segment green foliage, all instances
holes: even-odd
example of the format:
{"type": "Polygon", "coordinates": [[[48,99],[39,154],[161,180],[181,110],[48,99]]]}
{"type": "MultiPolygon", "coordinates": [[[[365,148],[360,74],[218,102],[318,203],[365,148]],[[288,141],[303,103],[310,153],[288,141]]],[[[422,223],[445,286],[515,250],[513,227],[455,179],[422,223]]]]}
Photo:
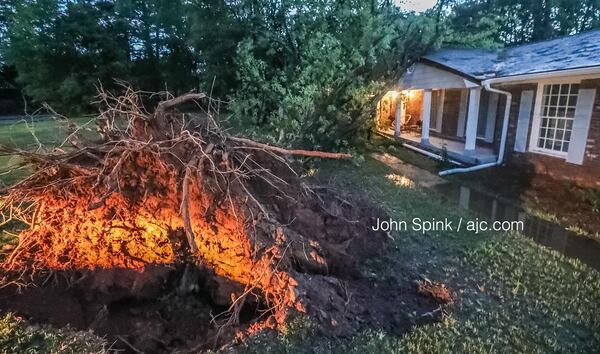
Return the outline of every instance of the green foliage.
{"type": "Polygon", "coordinates": [[[587,203],[591,206],[593,211],[597,213],[600,213],[600,189],[590,188],[576,188],[576,191],[579,192],[582,197],[583,201],[587,203]]]}
{"type": "Polygon", "coordinates": [[[185,2],[141,1],[120,0],[116,2],[84,0],[73,1],[61,0],[38,0],[9,3],[1,8],[0,38],[5,38],[0,49],[1,57],[18,72],[17,80],[23,87],[25,93],[38,103],[47,102],[61,112],[76,113],[90,110],[90,103],[95,99],[97,85],[102,84],[106,88],[116,88],[114,79],[124,79],[145,90],[155,91],[167,89],[175,93],[181,93],[194,87],[198,81],[194,75],[196,63],[187,42],[188,25],[185,2]]]}
{"type": "Polygon", "coordinates": [[[445,45],[461,47],[473,47],[494,49],[504,45],[524,44],[529,42],[549,39],[557,36],[573,34],[600,27],[600,1],[531,0],[468,0],[466,1],[451,1],[445,36],[445,45]]]}
{"type": "Polygon", "coordinates": [[[0,319],[0,353],[75,353],[100,353],[105,352],[106,342],[102,339],[94,335],[90,332],[76,332],[67,328],[63,329],[54,329],[48,326],[32,326],[11,314],[8,314],[0,319]]]}
{"type": "Polygon", "coordinates": [[[111,34],[111,22],[109,9],[99,3],[84,1],[75,3],[44,0],[42,1],[17,3],[10,27],[8,31],[9,45],[4,49],[7,62],[15,67],[18,73],[18,81],[24,84],[25,93],[39,101],[47,101],[62,109],[72,111],[86,106],[92,101],[95,94],[95,85],[99,82],[110,82],[112,78],[123,74],[127,54],[120,50],[116,44],[117,38],[111,34]]]}
{"type": "MultiPolygon", "coordinates": [[[[279,144],[327,149],[346,148],[360,143],[370,129],[376,101],[385,90],[394,87],[393,83],[407,66],[434,43],[433,25],[431,19],[414,17],[406,18],[395,7],[354,1],[342,3],[331,1],[320,2],[298,1],[295,5],[280,10],[286,18],[287,24],[281,32],[258,33],[257,38],[244,39],[238,48],[236,66],[241,87],[235,98],[232,110],[240,125],[248,128],[249,132],[279,144]],[[301,2],[308,6],[303,12],[298,11],[301,2]]],[[[277,22],[278,18],[265,17],[264,22],[277,22]]]]}

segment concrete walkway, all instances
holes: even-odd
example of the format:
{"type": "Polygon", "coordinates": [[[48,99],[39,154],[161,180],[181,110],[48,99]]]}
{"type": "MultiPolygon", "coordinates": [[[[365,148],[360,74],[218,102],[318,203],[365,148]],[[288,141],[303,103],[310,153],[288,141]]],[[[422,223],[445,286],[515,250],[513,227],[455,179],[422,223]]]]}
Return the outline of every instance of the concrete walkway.
{"type": "Polygon", "coordinates": [[[372,153],[370,156],[388,166],[394,171],[396,176],[390,176],[396,181],[403,181],[399,183],[410,185],[410,184],[426,188],[430,188],[436,185],[447,183],[447,181],[435,174],[415,166],[407,163],[396,157],[387,153],[372,153]]]}

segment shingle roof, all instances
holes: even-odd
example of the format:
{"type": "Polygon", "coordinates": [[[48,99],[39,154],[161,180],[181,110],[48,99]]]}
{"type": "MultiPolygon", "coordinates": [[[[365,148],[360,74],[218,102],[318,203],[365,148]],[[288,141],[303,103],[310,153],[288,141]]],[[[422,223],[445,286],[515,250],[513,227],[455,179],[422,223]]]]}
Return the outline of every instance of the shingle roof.
{"type": "Polygon", "coordinates": [[[442,49],[424,57],[424,59],[445,66],[474,78],[481,79],[556,71],[596,66],[600,66],[600,30],[596,30],[578,34],[530,44],[505,48],[498,51],[491,51],[479,49],[442,49]]]}

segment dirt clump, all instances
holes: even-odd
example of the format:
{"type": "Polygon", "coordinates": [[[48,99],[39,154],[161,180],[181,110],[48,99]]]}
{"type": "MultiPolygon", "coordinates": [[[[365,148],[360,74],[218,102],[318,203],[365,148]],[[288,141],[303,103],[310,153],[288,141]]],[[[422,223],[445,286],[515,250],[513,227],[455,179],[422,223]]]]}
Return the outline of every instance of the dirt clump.
{"type": "Polygon", "coordinates": [[[432,299],[437,303],[442,305],[451,304],[454,302],[454,294],[443,284],[427,280],[423,281],[417,281],[417,292],[422,295],[428,297],[432,299]]]}

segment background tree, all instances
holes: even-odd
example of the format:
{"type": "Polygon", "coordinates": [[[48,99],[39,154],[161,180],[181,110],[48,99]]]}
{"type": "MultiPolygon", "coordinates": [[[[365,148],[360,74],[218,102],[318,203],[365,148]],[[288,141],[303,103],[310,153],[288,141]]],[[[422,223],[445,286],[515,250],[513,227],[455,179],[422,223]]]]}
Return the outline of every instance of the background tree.
{"type": "Polygon", "coordinates": [[[423,54],[439,45],[495,48],[576,33],[600,26],[600,3],[596,0],[440,0],[435,8],[423,14],[405,13],[390,0],[111,0],[0,0],[0,68],[5,87],[9,81],[37,103],[46,102],[65,113],[90,111],[98,83],[109,89],[118,89],[114,79],[122,79],[143,90],[152,91],[168,90],[177,94],[194,89],[211,92],[214,96],[231,99],[232,120],[249,132],[281,144],[333,148],[353,146],[368,131],[376,101],[383,91],[392,87],[404,69],[423,54]]]}
{"type": "Polygon", "coordinates": [[[77,111],[86,107],[93,99],[97,82],[111,82],[113,77],[118,77],[126,72],[127,59],[113,31],[112,6],[109,2],[97,2],[81,1],[77,2],[44,0],[40,1],[18,3],[8,34],[10,43],[5,50],[6,62],[15,67],[26,94],[39,101],[46,101],[65,111],[77,111]]]}
{"type": "Polygon", "coordinates": [[[404,15],[395,6],[385,3],[357,1],[291,1],[279,7],[270,7],[271,11],[261,14],[260,27],[256,27],[252,38],[245,39],[239,47],[236,62],[241,88],[235,98],[233,106],[234,116],[252,132],[266,136],[276,143],[330,149],[355,145],[369,128],[375,102],[385,87],[390,87],[406,66],[434,44],[434,23],[426,18],[404,15]]]}
{"type": "Polygon", "coordinates": [[[600,1],[596,0],[575,1],[571,0],[474,0],[450,2],[445,44],[457,46],[478,47],[488,47],[492,48],[507,45],[513,45],[549,39],[562,35],[570,35],[600,27],[600,1]]]}

